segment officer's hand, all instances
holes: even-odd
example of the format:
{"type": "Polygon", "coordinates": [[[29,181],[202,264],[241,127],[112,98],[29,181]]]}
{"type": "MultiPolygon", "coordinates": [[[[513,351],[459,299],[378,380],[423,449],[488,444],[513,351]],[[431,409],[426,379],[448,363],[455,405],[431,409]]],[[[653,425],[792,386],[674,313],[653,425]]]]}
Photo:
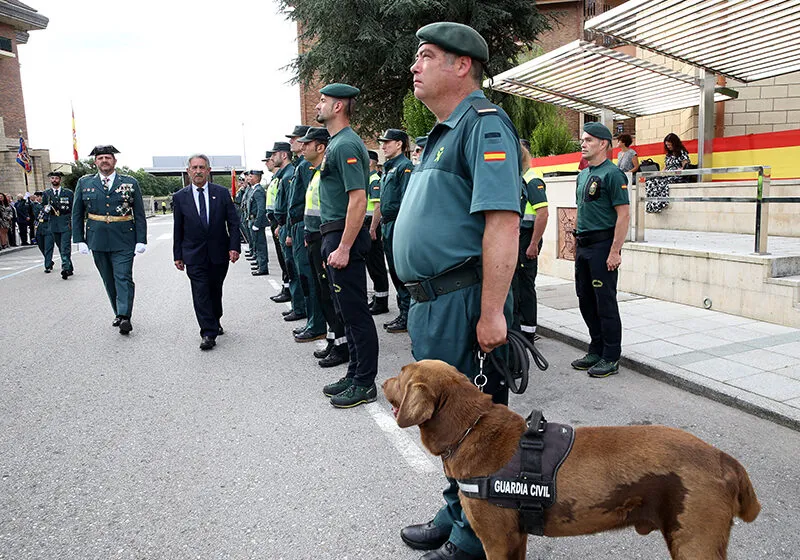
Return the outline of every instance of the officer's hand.
{"type": "Polygon", "coordinates": [[[342,269],[348,266],[349,262],[350,255],[349,250],[345,249],[340,246],[328,256],[327,264],[337,269],[342,269]]]}
{"type": "Polygon", "coordinates": [[[527,248],[526,251],[526,257],[529,259],[534,259],[538,258],[539,251],[538,244],[531,243],[527,248]]]}
{"type": "Polygon", "coordinates": [[[607,261],[607,267],[608,271],[613,271],[619,268],[621,261],[621,253],[616,253],[612,251],[609,255],[607,261]]]}
{"type": "Polygon", "coordinates": [[[377,232],[374,230],[370,228],[369,232],[371,240],[374,241],[377,239],[377,232]]]}
{"type": "Polygon", "coordinates": [[[78,246],[78,250],[80,254],[85,254],[83,255],[89,254],[89,249],[87,244],[79,241],[78,246]]]}
{"type": "Polygon", "coordinates": [[[146,244],[141,243],[137,243],[135,246],[135,252],[139,254],[141,254],[145,252],[147,247],[146,244]]]}
{"type": "Polygon", "coordinates": [[[288,236],[287,236],[285,240],[285,245],[288,247],[292,247],[292,238],[288,236]]]}
{"type": "Polygon", "coordinates": [[[505,317],[502,310],[496,313],[488,314],[482,313],[479,320],[476,328],[477,340],[482,350],[487,353],[507,342],[507,326],[505,317]]]}
{"type": "Polygon", "coordinates": [[[230,252],[229,250],[229,259],[231,263],[235,263],[239,259],[240,253],[236,251],[231,250],[230,252]]]}
{"type": "Polygon", "coordinates": [[[279,239],[279,237],[281,226],[277,226],[275,230],[274,235],[276,239],[279,239]]]}
{"type": "Polygon", "coordinates": [[[50,204],[46,205],[45,205],[44,209],[45,213],[50,213],[52,209],[52,208],[50,204]]]}
{"type": "Polygon", "coordinates": [[[259,232],[259,228],[257,226],[253,225],[252,228],[252,230],[257,232],[258,230],[259,232]]]}
{"type": "Polygon", "coordinates": [[[174,262],[176,267],[179,271],[183,271],[185,267],[184,262],[181,260],[175,260],[174,262]]]}

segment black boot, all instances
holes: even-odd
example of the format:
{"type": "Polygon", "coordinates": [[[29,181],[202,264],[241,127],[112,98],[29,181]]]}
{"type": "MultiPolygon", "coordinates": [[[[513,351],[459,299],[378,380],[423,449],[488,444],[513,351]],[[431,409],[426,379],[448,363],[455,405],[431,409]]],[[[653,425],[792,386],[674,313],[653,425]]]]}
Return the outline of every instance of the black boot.
{"type": "Polygon", "coordinates": [[[328,339],[327,346],[323,349],[315,350],[313,354],[315,358],[319,359],[323,359],[327,357],[330,353],[334,345],[333,339],[328,339]]]}
{"type": "Polygon", "coordinates": [[[327,368],[349,363],[349,351],[346,344],[342,344],[333,347],[329,354],[318,362],[320,367],[327,368]]]}
{"type": "Polygon", "coordinates": [[[389,312],[388,301],[388,297],[375,297],[371,306],[370,311],[371,315],[377,315],[384,314],[389,312]]]}

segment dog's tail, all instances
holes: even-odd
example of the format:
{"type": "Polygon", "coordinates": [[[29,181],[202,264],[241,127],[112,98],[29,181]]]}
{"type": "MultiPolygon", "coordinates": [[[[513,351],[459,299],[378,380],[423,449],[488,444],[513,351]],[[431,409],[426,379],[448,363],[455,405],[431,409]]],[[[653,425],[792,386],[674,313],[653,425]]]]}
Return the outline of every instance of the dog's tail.
{"type": "Polygon", "coordinates": [[[743,466],[736,460],[729,456],[730,463],[735,475],[735,480],[734,485],[736,489],[738,508],[736,515],[746,522],[750,522],[754,521],[760,512],[761,506],[757,498],[748,474],[743,466]]]}

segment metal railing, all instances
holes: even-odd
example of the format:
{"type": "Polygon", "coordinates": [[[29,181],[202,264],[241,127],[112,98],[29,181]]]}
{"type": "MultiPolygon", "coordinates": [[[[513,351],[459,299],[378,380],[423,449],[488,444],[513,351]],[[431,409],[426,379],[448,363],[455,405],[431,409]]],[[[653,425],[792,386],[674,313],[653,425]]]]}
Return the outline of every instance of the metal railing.
{"type": "Polygon", "coordinates": [[[754,253],[763,255],[767,253],[769,210],[769,203],[800,203],[800,197],[769,197],[771,178],[771,166],[747,166],[745,167],[728,167],[638,172],[636,176],[637,192],[637,199],[635,233],[635,241],[644,242],[646,202],[652,201],[673,202],[713,202],[752,203],[756,204],[754,253]],[[727,196],[711,197],[703,196],[665,197],[646,197],[646,182],[648,178],[665,177],[709,176],[716,174],[741,173],[752,172],[758,173],[754,185],[752,181],[730,181],[714,182],[706,181],[694,183],[670,183],[670,189],[718,188],[735,187],[742,188],[756,186],[756,197],[735,197],[727,196]]]}

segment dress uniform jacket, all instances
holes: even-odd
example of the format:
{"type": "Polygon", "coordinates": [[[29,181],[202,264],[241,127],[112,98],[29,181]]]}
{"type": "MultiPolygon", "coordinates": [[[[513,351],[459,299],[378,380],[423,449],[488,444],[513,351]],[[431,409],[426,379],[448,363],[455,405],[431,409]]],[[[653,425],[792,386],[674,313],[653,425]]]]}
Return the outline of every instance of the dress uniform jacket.
{"type": "Polygon", "coordinates": [[[71,215],[74,198],[74,193],[69,189],[60,186],[58,198],[55,195],[55,189],[50,188],[45,191],[42,198],[42,205],[51,205],[51,212],[42,219],[48,222],[48,228],[50,233],[63,233],[71,231],[71,215]]]}
{"type": "Polygon", "coordinates": [[[73,242],[78,243],[85,242],[91,250],[108,252],[133,250],[137,243],[147,244],[147,227],[141,190],[135,178],[117,173],[113,185],[106,191],[98,174],[81,177],[76,188],[72,217],[73,242]],[[111,218],[120,218],[132,215],[132,220],[112,222],[111,218]],[[108,221],[87,218],[89,213],[99,218],[107,217],[108,221]]]}

